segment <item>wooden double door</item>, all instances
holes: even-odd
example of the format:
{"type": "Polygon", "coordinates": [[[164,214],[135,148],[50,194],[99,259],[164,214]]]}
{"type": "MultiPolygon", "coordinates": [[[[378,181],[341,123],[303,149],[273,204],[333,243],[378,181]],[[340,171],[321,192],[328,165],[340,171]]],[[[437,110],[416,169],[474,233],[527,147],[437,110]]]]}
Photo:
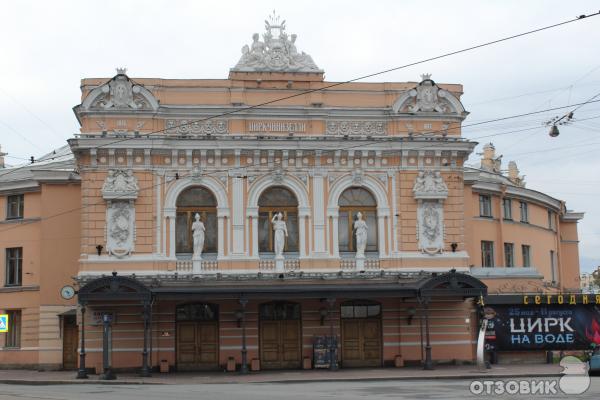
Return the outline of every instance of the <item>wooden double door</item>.
{"type": "Polygon", "coordinates": [[[381,318],[356,318],[354,319],[342,319],[342,363],[343,367],[378,367],[382,365],[382,343],[381,318]]]}
{"type": "Polygon", "coordinates": [[[301,319],[301,309],[299,304],[290,302],[280,301],[275,301],[261,304],[259,308],[259,340],[261,367],[265,369],[285,369],[300,368],[302,363],[302,342],[301,319]]]}
{"type": "Polygon", "coordinates": [[[219,330],[217,321],[194,321],[190,322],[177,322],[177,367],[179,371],[206,370],[218,369],[219,365],[219,330]]]}
{"type": "Polygon", "coordinates": [[[265,369],[288,369],[301,368],[301,338],[302,340],[300,320],[268,320],[260,322],[260,351],[261,367],[265,369]]]}

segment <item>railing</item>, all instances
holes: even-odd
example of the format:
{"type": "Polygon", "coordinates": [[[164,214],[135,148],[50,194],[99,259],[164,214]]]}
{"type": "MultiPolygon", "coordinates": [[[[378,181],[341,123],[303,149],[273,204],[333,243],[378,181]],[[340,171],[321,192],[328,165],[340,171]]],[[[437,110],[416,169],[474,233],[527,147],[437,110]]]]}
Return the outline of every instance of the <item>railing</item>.
{"type": "MultiPolygon", "coordinates": [[[[193,273],[193,266],[194,260],[176,260],[176,271],[180,273],[193,273]]],[[[200,265],[200,269],[202,272],[209,271],[218,271],[218,261],[214,260],[202,260],[200,265]]]]}
{"type": "MultiPolygon", "coordinates": [[[[259,261],[259,271],[269,271],[274,272],[276,269],[276,261],[273,259],[263,259],[259,261]]],[[[284,271],[294,271],[300,269],[300,259],[285,259],[284,262],[284,271]]]]}
{"type": "MultiPolygon", "coordinates": [[[[343,271],[353,271],[357,270],[356,259],[352,258],[341,258],[340,261],[340,269],[343,271]]],[[[364,261],[364,270],[379,270],[380,266],[379,259],[375,258],[365,258],[364,261]]]]}

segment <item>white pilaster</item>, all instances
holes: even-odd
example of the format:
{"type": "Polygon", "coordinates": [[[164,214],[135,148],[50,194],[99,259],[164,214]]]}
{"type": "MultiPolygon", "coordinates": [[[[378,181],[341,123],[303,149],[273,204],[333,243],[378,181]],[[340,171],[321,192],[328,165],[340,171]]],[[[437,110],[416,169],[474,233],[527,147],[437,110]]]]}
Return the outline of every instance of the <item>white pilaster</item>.
{"type": "Polygon", "coordinates": [[[238,176],[232,176],[232,186],[233,204],[234,206],[232,210],[232,245],[231,254],[233,257],[244,255],[244,217],[243,213],[244,195],[244,179],[238,176]]]}
{"type": "Polygon", "coordinates": [[[317,169],[312,172],[313,178],[313,221],[315,252],[315,256],[327,256],[326,251],[327,251],[326,238],[325,216],[324,191],[324,179],[325,171],[317,169]]]}

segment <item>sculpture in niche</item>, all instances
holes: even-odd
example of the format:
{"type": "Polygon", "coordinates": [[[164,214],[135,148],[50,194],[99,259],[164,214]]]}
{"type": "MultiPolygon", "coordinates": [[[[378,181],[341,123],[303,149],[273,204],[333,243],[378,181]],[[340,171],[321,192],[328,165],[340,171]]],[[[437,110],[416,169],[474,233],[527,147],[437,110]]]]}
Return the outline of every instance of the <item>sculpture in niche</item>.
{"type": "Polygon", "coordinates": [[[135,209],[131,201],[110,201],[107,210],[107,249],[108,253],[121,258],[128,255],[133,251],[135,216],[135,209]]]}
{"type": "Polygon", "coordinates": [[[282,71],[305,72],[322,72],[316,65],[311,57],[307,54],[298,52],[296,45],[297,35],[293,34],[289,37],[285,30],[285,20],[280,22],[280,17],[276,15],[274,11],[265,22],[265,27],[266,31],[263,35],[264,42],[259,40],[259,33],[254,33],[252,37],[252,44],[243,46],[241,59],[231,71],[241,71],[245,72],[260,71],[282,71]]]}
{"type": "Polygon", "coordinates": [[[356,220],[353,227],[355,232],[356,244],[356,258],[365,258],[365,252],[367,243],[368,233],[368,227],[366,222],[362,218],[362,213],[358,211],[356,220]]]}
{"type": "Polygon", "coordinates": [[[283,219],[283,213],[279,212],[275,215],[274,215],[271,221],[274,233],[274,251],[276,258],[282,258],[285,245],[285,241],[288,234],[286,223],[283,219]]]}
{"type": "Polygon", "coordinates": [[[192,225],[193,239],[193,259],[200,259],[203,250],[205,238],[205,227],[204,223],[200,220],[200,216],[197,212],[195,215],[195,221],[192,225]]]}

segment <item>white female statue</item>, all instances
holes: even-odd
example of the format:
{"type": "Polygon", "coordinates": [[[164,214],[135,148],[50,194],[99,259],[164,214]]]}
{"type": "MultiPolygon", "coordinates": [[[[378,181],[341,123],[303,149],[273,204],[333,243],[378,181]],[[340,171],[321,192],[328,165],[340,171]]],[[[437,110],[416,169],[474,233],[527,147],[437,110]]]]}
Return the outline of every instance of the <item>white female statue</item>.
{"type": "Polygon", "coordinates": [[[274,250],[276,258],[280,258],[283,257],[283,252],[285,244],[285,239],[288,235],[287,227],[285,221],[283,221],[283,216],[281,212],[278,212],[271,220],[274,232],[274,250]]]}
{"type": "Polygon", "coordinates": [[[354,228],[356,240],[356,258],[364,258],[364,255],[367,243],[367,237],[368,227],[366,222],[362,218],[362,213],[358,211],[356,220],[354,223],[354,228]]]}
{"type": "Polygon", "coordinates": [[[203,250],[205,238],[205,227],[203,223],[200,219],[200,216],[197,212],[195,215],[195,221],[192,225],[193,237],[193,259],[200,259],[203,250]]]}

